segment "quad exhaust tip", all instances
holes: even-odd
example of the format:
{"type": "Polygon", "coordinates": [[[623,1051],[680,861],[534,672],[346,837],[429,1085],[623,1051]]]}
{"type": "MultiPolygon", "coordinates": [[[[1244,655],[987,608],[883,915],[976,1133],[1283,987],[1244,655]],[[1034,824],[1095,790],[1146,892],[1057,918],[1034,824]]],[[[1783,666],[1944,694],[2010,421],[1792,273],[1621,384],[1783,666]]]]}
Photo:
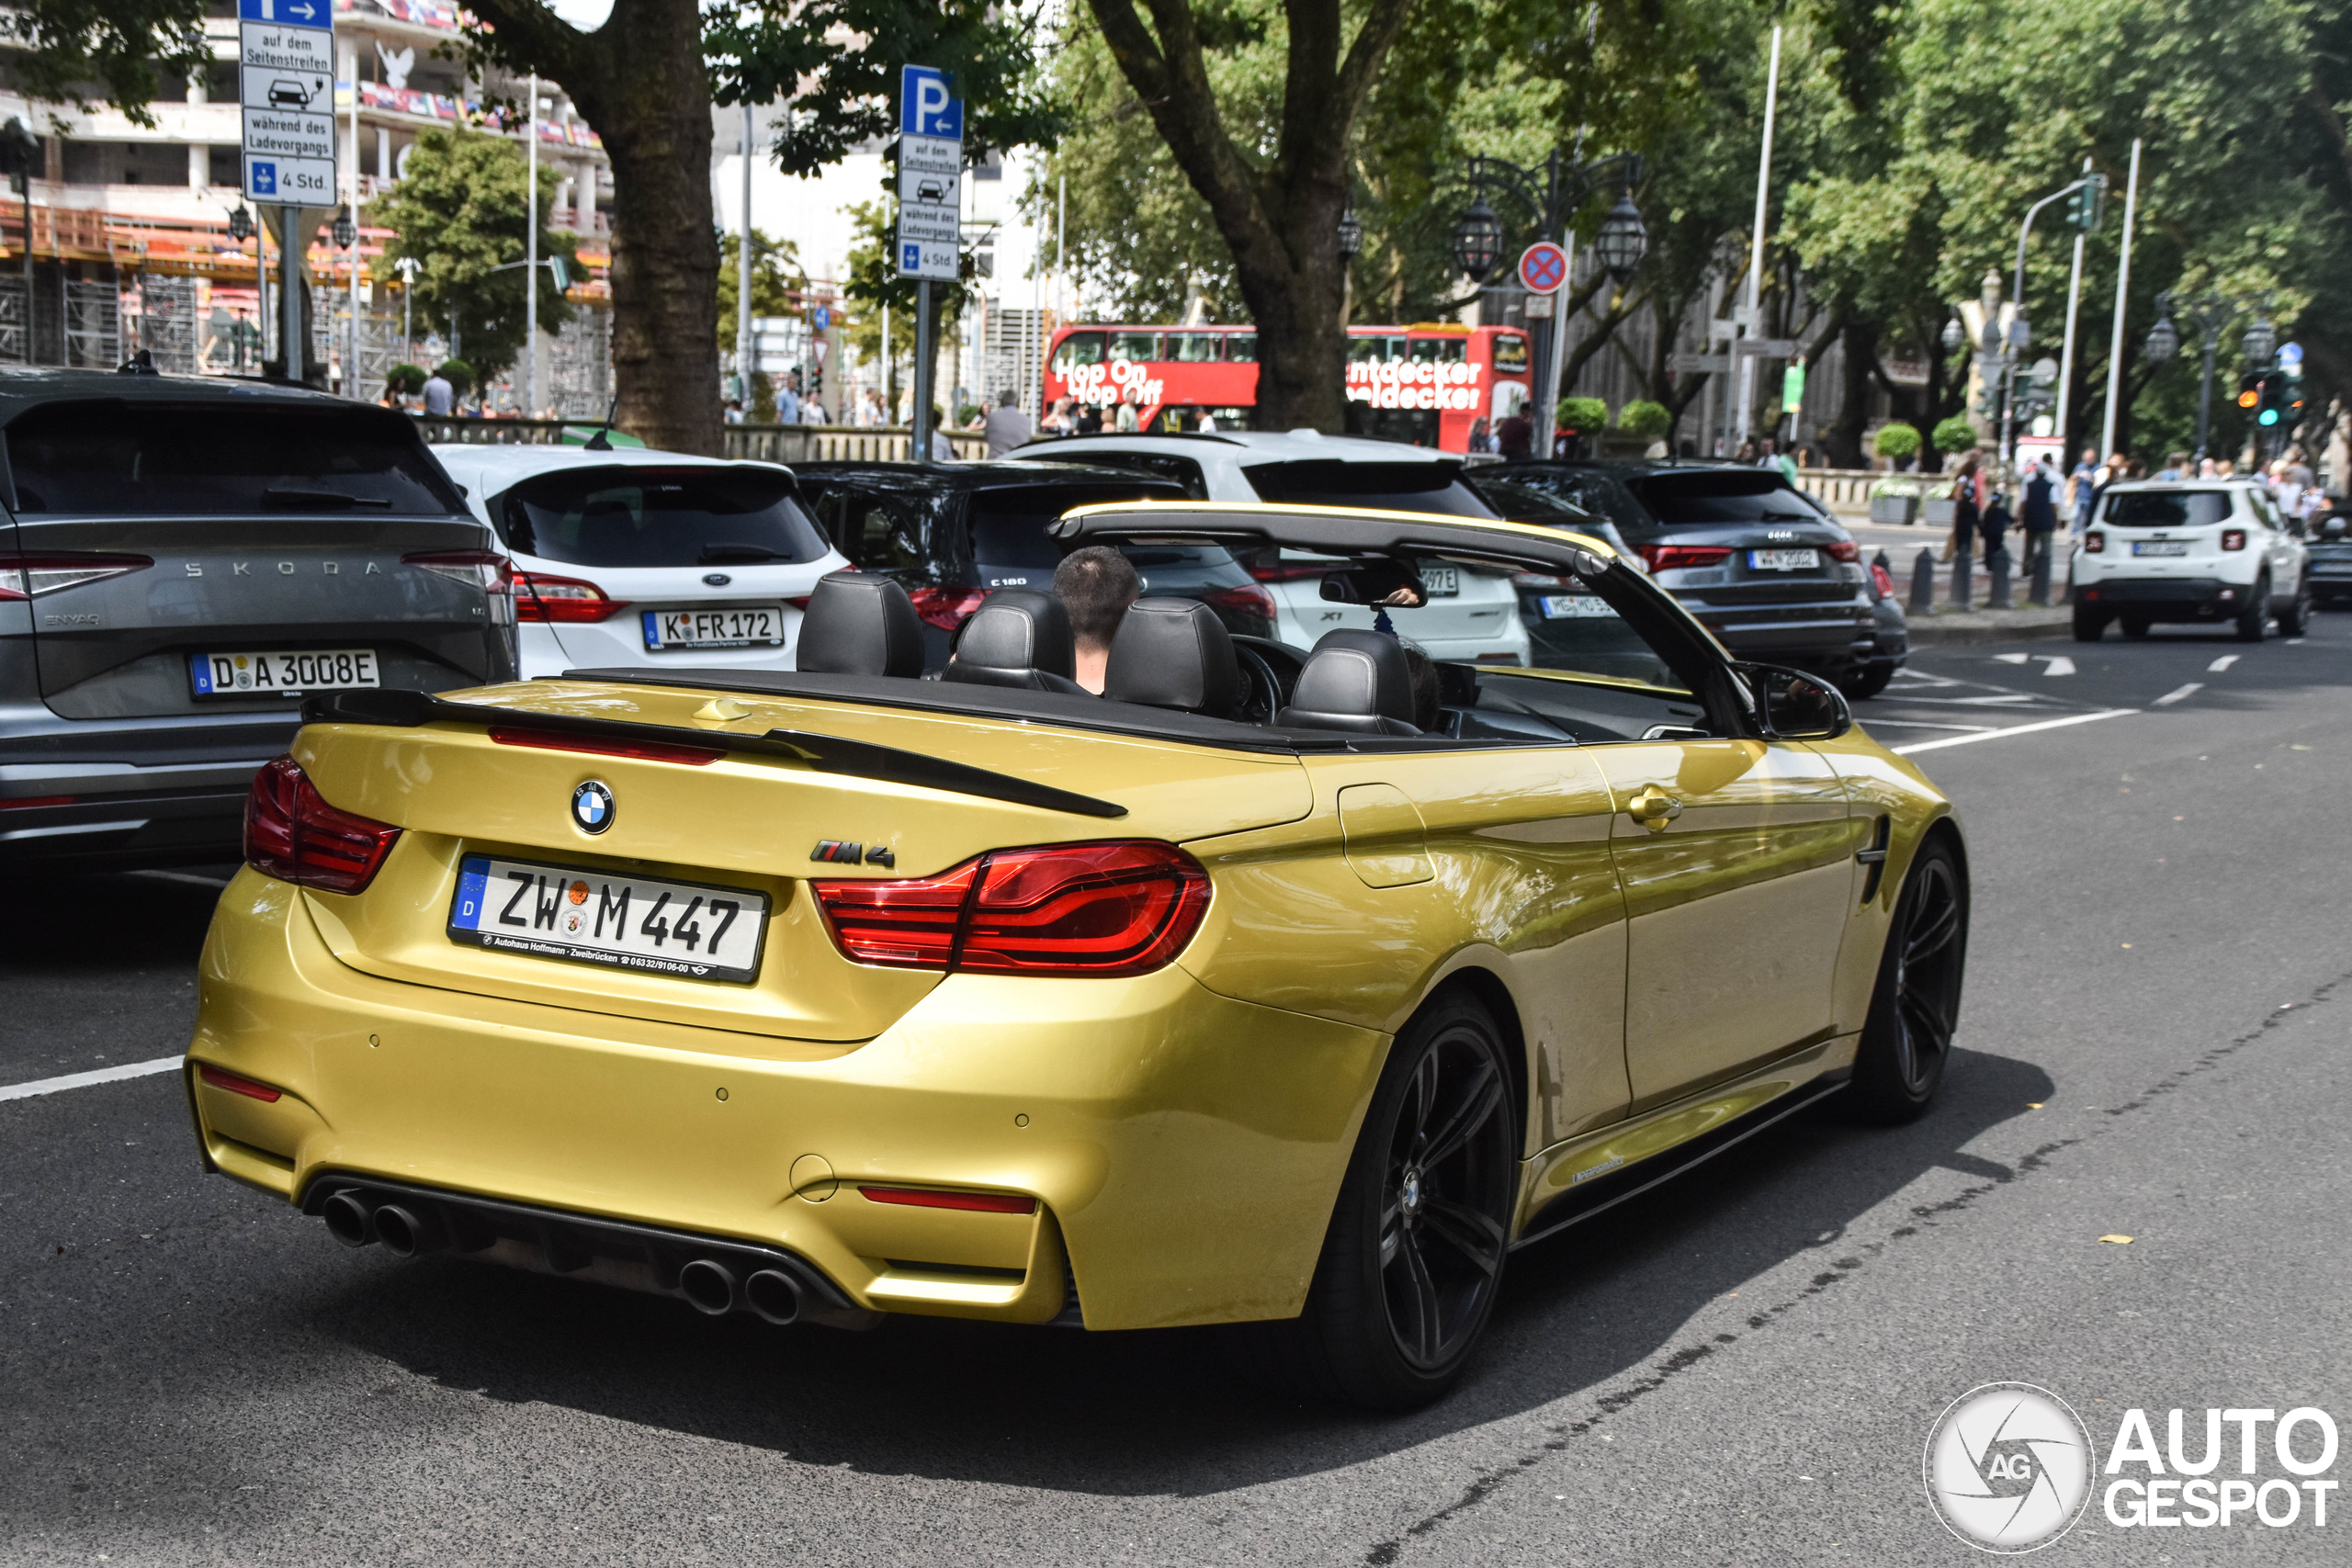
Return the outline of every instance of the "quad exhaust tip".
{"type": "Polygon", "coordinates": [[[685,1264],[679,1273],[679,1288],[689,1303],[701,1312],[715,1316],[728,1314],[738,1303],[738,1285],[734,1273],[724,1265],[709,1258],[696,1258],[685,1264]]]}
{"type": "Polygon", "coordinates": [[[367,1247],[378,1238],[371,1211],[356,1193],[347,1190],[335,1193],[327,1199],[322,1208],[322,1214],[330,1232],[337,1241],[349,1247],[357,1248],[367,1247]]]}
{"type": "Polygon", "coordinates": [[[749,1308],[768,1323],[780,1326],[790,1325],[799,1317],[803,1304],[801,1287],[790,1275],[777,1269],[763,1269],[752,1274],[744,1283],[743,1295],[749,1308]]]}

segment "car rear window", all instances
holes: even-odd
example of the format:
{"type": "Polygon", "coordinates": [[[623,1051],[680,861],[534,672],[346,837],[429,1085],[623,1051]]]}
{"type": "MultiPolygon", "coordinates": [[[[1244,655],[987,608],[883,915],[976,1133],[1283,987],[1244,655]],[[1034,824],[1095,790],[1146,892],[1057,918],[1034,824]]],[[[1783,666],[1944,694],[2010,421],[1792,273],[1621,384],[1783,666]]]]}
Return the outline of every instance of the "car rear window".
{"type": "Polygon", "coordinates": [[[1457,466],[1448,462],[1388,462],[1316,459],[1250,466],[1243,470],[1261,499],[1276,503],[1368,508],[1491,519],[1497,514],[1462,479],[1457,466]]]}
{"type": "Polygon", "coordinates": [[[1182,489],[1159,480],[1133,483],[1031,485],[982,488],[973,492],[968,508],[974,561],[984,566],[1040,568],[1049,572],[1060,562],[1062,552],[1046,533],[1047,526],[1075,507],[1101,503],[1150,500],[1170,501],[1184,499],[1182,489]]]}
{"type": "MultiPolygon", "coordinates": [[[[1657,523],[1614,476],[1600,470],[1515,466],[1483,468],[1476,482],[1500,502],[1507,492],[1511,499],[1542,495],[1615,525],[1629,538],[1644,537],[1657,531],[1657,523]]],[[[1510,505],[1500,506],[1505,515],[1514,515],[1510,505]]]]}
{"type": "Polygon", "coordinates": [[[17,513],[36,515],[245,516],[322,510],[443,515],[464,513],[463,500],[401,414],[368,406],[299,405],[262,400],[179,404],[122,398],[50,402],[28,410],[7,425],[6,445],[17,513]]]}
{"type": "Polygon", "coordinates": [[[558,472],[525,480],[507,491],[498,513],[501,531],[511,549],[556,562],[602,567],[676,567],[807,563],[823,556],[827,543],[792,495],[792,479],[781,470],[755,467],[676,468],[615,466],[558,472]]]}
{"type": "Polygon", "coordinates": [[[1657,522],[1668,527],[1764,522],[1819,523],[1824,514],[1775,472],[1716,469],[1671,474],[1648,474],[1627,480],[1628,488],[1657,522]]]}
{"type": "Polygon", "coordinates": [[[2231,496],[2225,490],[2185,491],[2131,491],[2109,495],[2102,522],[2130,527],[2174,528],[2199,527],[2221,522],[2232,513],[2231,496]]]}

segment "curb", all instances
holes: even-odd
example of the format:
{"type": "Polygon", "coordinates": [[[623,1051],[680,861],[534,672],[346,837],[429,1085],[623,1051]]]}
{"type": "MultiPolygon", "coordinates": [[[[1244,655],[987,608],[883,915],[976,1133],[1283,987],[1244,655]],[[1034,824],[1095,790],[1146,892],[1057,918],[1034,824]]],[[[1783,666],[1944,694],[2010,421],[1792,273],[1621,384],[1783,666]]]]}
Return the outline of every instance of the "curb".
{"type": "Polygon", "coordinates": [[[1913,620],[1908,626],[1909,645],[1914,651],[1924,648],[1978,645],[2016,641],[2071,638],[2073,632],[2071,611],[2064,611],[2062,618],[2041,619],[2038,612],[2035,619],[2012,622],[1983,621],[1972,616],[1970,624],[1939,626],[1935,620],[1913,620]]]}

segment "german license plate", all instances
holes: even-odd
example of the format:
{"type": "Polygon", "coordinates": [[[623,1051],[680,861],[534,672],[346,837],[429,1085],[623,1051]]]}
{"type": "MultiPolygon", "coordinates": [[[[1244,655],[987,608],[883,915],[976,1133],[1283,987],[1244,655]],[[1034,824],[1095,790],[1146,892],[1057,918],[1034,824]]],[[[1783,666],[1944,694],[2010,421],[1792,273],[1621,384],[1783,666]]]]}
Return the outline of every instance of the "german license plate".
{"type": "Polygon", "coordinates": [[[1778,571],[1815,570],[1818,569],[1820,562],[1819,551],[1812,548],[1752,549],[1748,553],[1748,564],[1751,570],[1778,571]]]}
{"type": "Polygon", "coordinates": [[[762,645],[783,646],[782,605],[775,604],[708,610],[648,611],[641,613],[645,645],[649,650],[740,647],[762,645]]]}
{"type": "Polygon", "coordinates": [[[1616,612],[1604,599],[1593,594],[1545,595],[1540,599],[1543,615],[1547,618],[1606,618],[1614,616],[1616,612]]]}
{"type": "Polygon", "coordinates": [[[763,894],[741,888],[686,884],[477,855],[463,856],[447,927],[452,940],[489,949],[702,980],[753,981],[758,976],[768,901],[763,894]]]}
{"type": "Polygon", "coordinates": [[[292,694],[326,690],[379,687],[381,675],[376,651],[368,648],[322,650],[192,653],[189,657],[192,688],[195,695],[292,694]]]}
{"type": "Polygon", "coordinates": [[[2132,548],[2133,556],[2147,557],[2184,557],[2189,553],[2190,544],[2185,541],[2133,541],[2132,548]]]}
{"type": "Polygon", "coordinates": [[[1419,574],[1430,597],[1451,597],[1459,595],[1459,569],[1449,567],[1430,567],[1421,569],[1419,574]]]}

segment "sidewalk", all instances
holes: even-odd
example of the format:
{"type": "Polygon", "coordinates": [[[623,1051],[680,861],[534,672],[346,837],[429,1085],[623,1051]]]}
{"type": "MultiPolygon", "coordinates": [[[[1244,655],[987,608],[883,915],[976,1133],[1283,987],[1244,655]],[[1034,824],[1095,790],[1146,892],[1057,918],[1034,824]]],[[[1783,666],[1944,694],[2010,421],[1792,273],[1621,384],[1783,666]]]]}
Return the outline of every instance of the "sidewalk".
{"type": "Polygon", "coordinates": [[[2044,607],[2024,604],[2004,612],[1978,608],[1961,612],[1939,605],[1931,615],[1910,615],[1908,625],[1910,646],[1914,649],[2067,637],[2072,636],[2072,609],[2065,604],[2044,607]]]}

